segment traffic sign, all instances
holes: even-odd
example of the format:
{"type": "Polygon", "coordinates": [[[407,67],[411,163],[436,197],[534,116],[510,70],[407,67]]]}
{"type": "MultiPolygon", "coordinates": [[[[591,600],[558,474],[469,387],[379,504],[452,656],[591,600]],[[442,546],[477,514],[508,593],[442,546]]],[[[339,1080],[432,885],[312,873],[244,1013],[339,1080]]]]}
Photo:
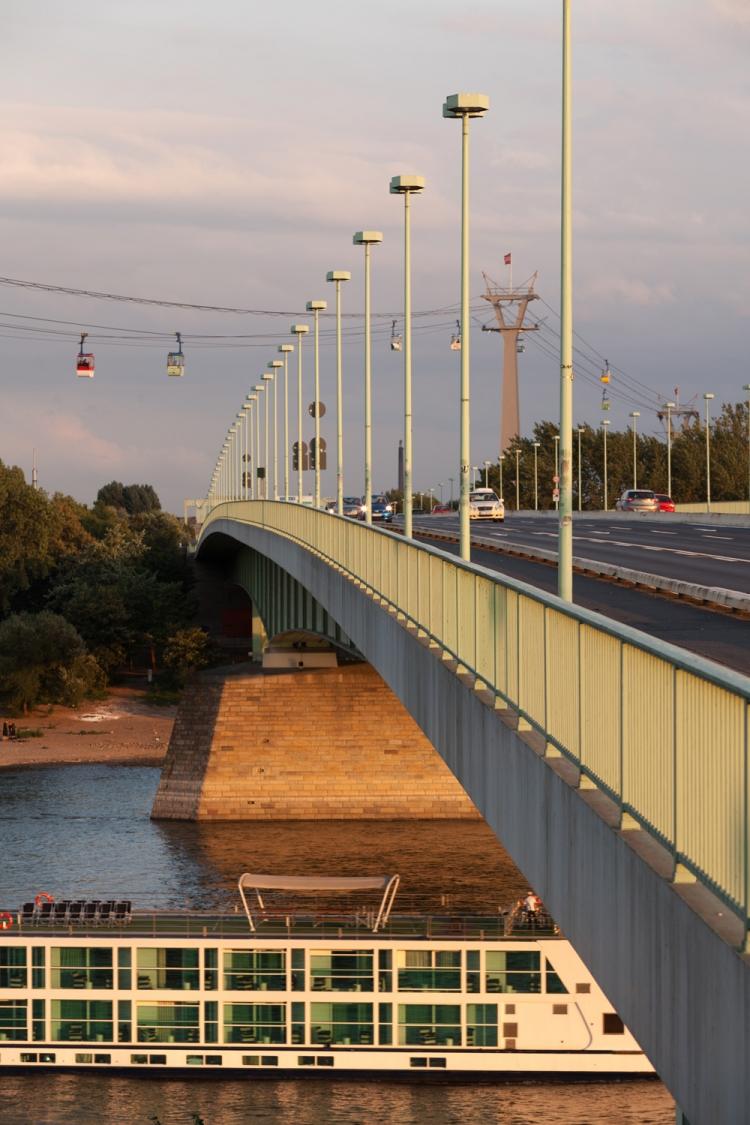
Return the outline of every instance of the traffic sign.
{"type": "Polygon", "coordinates": [[[308,405],[308,412],[311,417],[316,417],[316,406],[317,408],[317,416],[322,418],[326,412],[326,405],[322,402],[317,403],[313,402],[308,405]]]}
{"type": "Polygon", "coordinates": [[[552,497],[553,501],[559,501],[560,496],[560,492],[559,488],[554,488],[552,493],[552,497]]]}
{"type": "Polygon", "coordinates": [[[554,475],[552,479],[552,481],[554,485],[558,485],[560,481],[560,479],[559,475],[554,475]]]}

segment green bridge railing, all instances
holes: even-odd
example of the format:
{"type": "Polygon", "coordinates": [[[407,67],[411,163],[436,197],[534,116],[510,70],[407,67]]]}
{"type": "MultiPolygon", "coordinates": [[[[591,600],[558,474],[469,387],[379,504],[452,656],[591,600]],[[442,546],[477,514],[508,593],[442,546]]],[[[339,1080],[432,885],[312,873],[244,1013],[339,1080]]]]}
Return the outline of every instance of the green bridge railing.
{"type": "Polygon", "coordinates": [[[213,508],[203,526],[202,538],[217,519],[230,519],[282,535],[322,558],[389,606],[437,645],[436,658],[450,657],[544,737],[550,750],[557,750],[670,851],[675,864],[711,889],[743,920],[747,936],[750,899],[750,773],[748,767],[749,678],[508,577],[462,561],[432,547],[356,521],[290,503],[254,501],[225,503],[213,508]]]}

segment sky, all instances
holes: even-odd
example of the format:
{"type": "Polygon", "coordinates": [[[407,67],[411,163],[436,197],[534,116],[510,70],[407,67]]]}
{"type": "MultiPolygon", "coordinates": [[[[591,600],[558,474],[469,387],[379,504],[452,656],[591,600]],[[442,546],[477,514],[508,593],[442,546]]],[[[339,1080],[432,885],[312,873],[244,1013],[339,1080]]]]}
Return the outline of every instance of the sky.
{"type": "MultiPolygon", "coordinates": [[[[414,484],[424,490],[458,477],[459,355],[449,349],[460,297],[460,126],[440,114],[445,95],[464,90],[487,93],[491,111],[471,128],[472,464],[498,455],[501,365],[499,336],[481,332],[493,312],[482,300],[483,272],[507,285],[503,254],[512,252],[515,283],[539,271],[532,320],[542,325],[520,358],[521,430],[559,415],[559,361],[555,355],[559,302],[561,0],[503,0],[459,6],[447,0],[380,0],[376,3],[155,0],[5,0],[0,96],[0,237],[3,278],[180,303],[263,310],[272,315],[244,315],[90,299],[0,283],[1,459],[30,471],[35,448],[41,486],[89,502],[109,479],[153,483],[167,509],[181,513],[183,499],[203,496],[228,427],[251,389],[312,299],[335,299],[326,271],[345,268],[344,422],[346,494],[363,489],[363,254],[351,239],[358,229],[382,230],[385,240],[373,250],[373,442],[375,491],[396,484],[397,446],[403,431],[403,357],[388,346],[392,317],[403,328],[403,203],[387,190],[392,174],[423,174],[427,187],[413,203],[413,289],[414,335],[414,484]],[[73,359],[83,330],[96,357],[95,379],[76,379],[73,359]],[[185,377],[166,378],[167,335],[184,335],[185,377]]],[[[714,391],[717,403],[739,401],[748,380],[750,197],[750,5],[747,0],[573,0],[574,120],[574,320],[577,334],[574,421],[598,426],[602,417],[598,368],[609,359],[612,429],[626,427],[630,410],[640,410],[639,432],[661,433],[654,407],[679,389],[682,403],[714,391]]],[[[335,356],[332,314],[321,319],[321,381],[329,455],[335,448],[335,356]]],[[[312,400],[312,345],[304,350],[305,405],[312,400]]],[[[322,493],[336,493],[331,455],[322,493]]]]}

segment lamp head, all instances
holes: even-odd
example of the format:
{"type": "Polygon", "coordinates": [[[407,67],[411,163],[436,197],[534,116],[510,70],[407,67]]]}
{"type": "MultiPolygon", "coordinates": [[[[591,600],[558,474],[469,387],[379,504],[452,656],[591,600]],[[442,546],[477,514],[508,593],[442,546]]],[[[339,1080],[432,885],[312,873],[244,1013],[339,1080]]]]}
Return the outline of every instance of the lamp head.
{"type": "Polygon", "coordinates": [[[261,385],[256,385],[255,384],[254,389],[258,394],[261,392],[265,390],[265,384],[259,384],[261,385]]]}
{"type": "Polygon", "coordinates": [[[707,392],[703,394],[703,396],[706,401],[711,400],[715,398],[715,394],[710,392],[707,392]]]}
{"type": "Polygon", "coordinates": [[[280,344],[277,350],[281,353],[290,353],[294,352],[294,344],[280,344]]]}
{"type": "Polygon", "coordinates": [[[306,310],[309,312],[317,312],[326,310],[327,306],[327,301],[323,300],[311,300],[306,303],[306,310]]]}
{"type": "Polygon", "coordinates": [[[603,421],[602,419],[602,426],[606,427],[610,426],[611,422],[612,421],[608,419],[604,419],[603,421]]]}
{"type": "Polygon", "coordinates": [[[403,195],[413,193],[419,193],[423,191],[425,186],[425,178],[417,175],[398,175],[391,178],[389,190],[391,194],[399,194],[403,195]]]}
{"type": "Polygon", "coordinates": [[[634,411],[630,413],[631,418],[636,418],[640,417],[640,412],[638,411],[634,411]]]}
{"type": "Polygon", "coordinates": [[[489,96],[479,93],[469,93],[463,92],[447,96],[443,106],[443,116],[447,118],[480,117],[489,110],[489,96]]]}
{"type": "Polygon", "coordinates": [[[332,270],[327,272],[326,279],[329,282],[334,282],[347,281],[351,280],[351,274],[349,271],[341,270],[332,270]]]}
{"type": "Polygon", "coordinates": [[[281,368],[285,365],[282,360],[271,360],[269,366],[275,369],[281,368]]]}
{"type": "Polygon", "coordinates": [[[304,324],[293,324],[291,327],[291,332],[296,335],[301,336],[309,332],[309,326],[304,324]]]}
{"type": "Polygon", "coordinates": [[[353,237],[353,244],[358,245],[363,245],[380,243],[384,240],[382,232],[370,230],[356,231],[353,237]]]}
{"type": "Polygon", "coordinates": [[[263,372],[262,379],[268,383],[274,379],[274,374],[271,372],[263,372]]]}

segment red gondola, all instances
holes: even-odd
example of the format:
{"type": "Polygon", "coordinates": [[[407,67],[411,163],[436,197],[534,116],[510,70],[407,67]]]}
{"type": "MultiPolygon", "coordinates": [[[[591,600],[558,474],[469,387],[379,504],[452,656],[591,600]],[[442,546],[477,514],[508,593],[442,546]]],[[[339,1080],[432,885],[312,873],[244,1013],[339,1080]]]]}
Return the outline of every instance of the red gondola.
{"type": "Polygon", "coordinates": [[[76,362],[76,374],[80,377],[93,378],[95,373],[95,358],[93,353],[87,353],[83,351],[84,342],[88,334],[82,332],[80,342],[79,351],[76,362]]]}

